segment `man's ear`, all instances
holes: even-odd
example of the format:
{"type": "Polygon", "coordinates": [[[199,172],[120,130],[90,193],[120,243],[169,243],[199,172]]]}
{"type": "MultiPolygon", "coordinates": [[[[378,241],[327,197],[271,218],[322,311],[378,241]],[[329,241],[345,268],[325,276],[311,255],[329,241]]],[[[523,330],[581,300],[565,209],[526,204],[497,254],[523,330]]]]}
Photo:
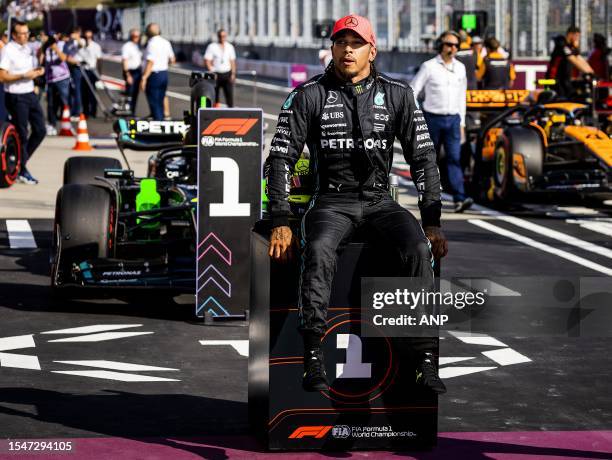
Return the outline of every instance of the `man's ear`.
{"type": "Polygon", "coordinates": [[[371,46],[370,51],[369,61],[372,62],[375,60],[377,54],[377,50],[375,46],[369,45],[371,46]]]}

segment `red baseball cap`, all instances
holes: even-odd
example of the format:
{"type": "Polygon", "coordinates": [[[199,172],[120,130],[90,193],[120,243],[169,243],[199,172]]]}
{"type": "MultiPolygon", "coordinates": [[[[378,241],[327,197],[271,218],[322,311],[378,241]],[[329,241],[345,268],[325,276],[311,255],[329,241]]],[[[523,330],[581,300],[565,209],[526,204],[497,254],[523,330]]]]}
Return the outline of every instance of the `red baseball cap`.
{"type": "Polygon", "coordinates": [[[336,21],[330,38],[332,41],[338,33],[345,30],[351,30],[359,35],[367,42],[376,47],[376,39],[371,24],[367,18],[354,14],[350,14],[336,21]]]}

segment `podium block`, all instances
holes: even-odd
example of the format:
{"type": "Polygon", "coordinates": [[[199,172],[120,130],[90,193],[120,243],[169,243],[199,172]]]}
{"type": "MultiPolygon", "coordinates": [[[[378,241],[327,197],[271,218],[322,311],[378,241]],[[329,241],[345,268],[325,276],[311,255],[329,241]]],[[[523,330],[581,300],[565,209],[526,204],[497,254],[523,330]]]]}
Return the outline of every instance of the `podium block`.
{"type": "Polygon", "coordinates": [[[409,339],[385,337],[380,330],[374,337],[361,337],[360,298],[360,280],[362,276],[393,276],[394,269],[387,252],[364,241],[355,240],[347,245],[338,261],[337,273],[333,285],[328,318],[328,331],[322,342],[330,385],[330,391],[310,393],[303,390],[301,384],[303,369],[303,344],[297,329],[298,320],[297,301],[299,256],[288,265],[271,261],[268,255],[269,237],[265,229],[257,228],[251,236],[251,270],[252,274],[250,315],[249,414],[252,428],[269,450],[288,450],[427,449],[435,445],[437,436],[437,396],[415,384],[416,363],[409,339]]]}

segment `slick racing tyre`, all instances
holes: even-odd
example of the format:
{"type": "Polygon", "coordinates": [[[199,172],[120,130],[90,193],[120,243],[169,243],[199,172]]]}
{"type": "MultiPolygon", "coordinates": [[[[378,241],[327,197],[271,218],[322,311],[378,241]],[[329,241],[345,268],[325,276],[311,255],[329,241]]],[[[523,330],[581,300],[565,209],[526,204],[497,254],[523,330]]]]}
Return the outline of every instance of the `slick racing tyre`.
{"type": "Polygon", "coordinates": [[[518,193],[527,193],[531,191],[533,181],[537,181],[542,176],[545,153],[544,142],[539,131],[531,127],[514,126],[505,130],[499,137],[495,146],[493,170],[494,188],[496,197],[505,200],[518,193]]]}
{"type": "Polygon", "coordinates": [[[0,135],[2,142],[0,153],[0,188],[10,187],[16,180],[21,167],[21,145],[19,137],[15,128],[11,123],[3,123],[0,127],[0,135]]]}
{"type": "Polygon", "coordinates": [[[56,203],[56,210],[51,257],[52,267],[52,286],[56,286],[64,281],[65,275],[62,270],[71,268],[73,263],[77,264],[84,260],[109,257],[112,245],[115,215],[115,207],[108,189],[91,185],[77,184],[69,184],[62,187],[58,193],[56,203]]]}
{"type": "Polygon", "coordinates": [[[503,133],[498,141],[495,148],[493,170],[494,188],[496,197],[500,199],[505,200],[511,196],[513,191],[512,174],[512,156],[510,143],[510,139],[503,133]]]}
{"type": "Polygon", "coordinates": [[[123,169],[120,161],[114,158],[83,156],[68,158],[64,165],[64,172],[63,181],[64,185],[71,184],[102,184],[94,177],[103,177],[105,169],[123,169]]]}

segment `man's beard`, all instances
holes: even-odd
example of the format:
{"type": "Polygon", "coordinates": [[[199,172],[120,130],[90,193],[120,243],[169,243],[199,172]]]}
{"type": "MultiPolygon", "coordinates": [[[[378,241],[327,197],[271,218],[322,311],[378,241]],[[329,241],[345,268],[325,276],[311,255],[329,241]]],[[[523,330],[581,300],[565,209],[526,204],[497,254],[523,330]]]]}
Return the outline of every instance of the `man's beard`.
{"type": "Polygon", "coordinates": [[[359,71],[351,71],[344,69],[345,70],[339,69],[338,69],[341,77],[346,80],[350,80],[354,77],[358,75],[359,71]]]}

